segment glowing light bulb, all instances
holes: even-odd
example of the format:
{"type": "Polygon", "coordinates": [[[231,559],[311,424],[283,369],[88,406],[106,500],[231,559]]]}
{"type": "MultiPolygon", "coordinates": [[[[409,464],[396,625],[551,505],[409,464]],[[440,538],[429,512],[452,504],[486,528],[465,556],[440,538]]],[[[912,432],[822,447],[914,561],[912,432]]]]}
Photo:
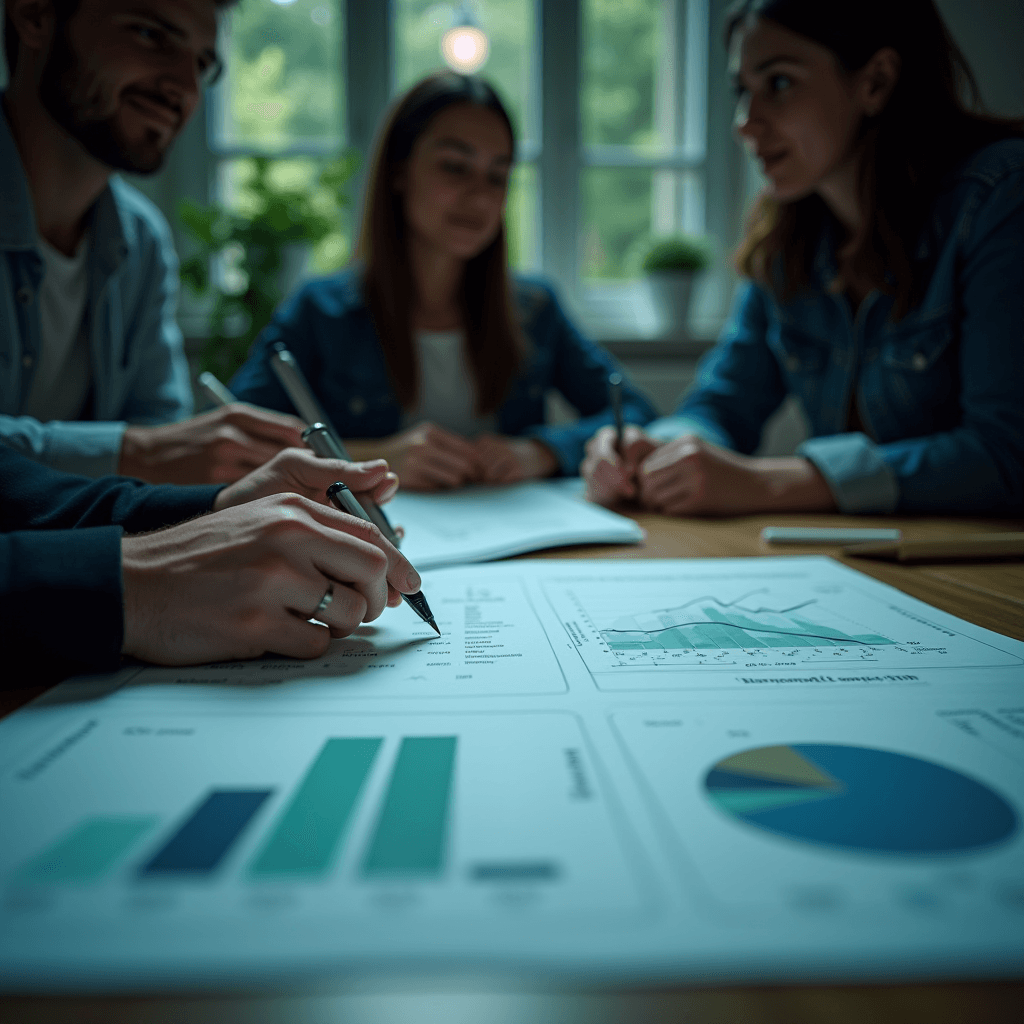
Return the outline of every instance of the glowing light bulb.
{"type": "Polygon", "coordinates": [[[443,57],[448,66],[457,72],[465,74],[472,74],[484,65],[489,55],[489,41],[485,33],[479,28],[473,25],[460,24],[450,29],[442,37],[441,48],[443,57]]]}

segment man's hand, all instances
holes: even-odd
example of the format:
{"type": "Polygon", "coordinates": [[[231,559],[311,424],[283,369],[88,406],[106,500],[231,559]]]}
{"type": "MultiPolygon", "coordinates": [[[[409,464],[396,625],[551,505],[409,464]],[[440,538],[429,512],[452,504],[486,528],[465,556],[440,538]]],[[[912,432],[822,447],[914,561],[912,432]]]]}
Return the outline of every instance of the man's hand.
{"type": "Polygon", "coordinates": [[[219,492],[214,503],[215,511],[239,505],[278,493],[293,492],[324,504],[329,504],[325,490],[336,481],[344,482],[356,494],[366,494],[379,504],[383,504],[392,498],[398,489],[398,479],[384,460],[362,463],[353,463],[331,459],[320,459],[307,449],[290,448],[281,452],[264,465],[219,492]]]}
{"type": "Polygon", "coordinates": [[[516,438],[485,434],[476,438],[474,445],[478,462],[482,469],[481,482],[494,485],[512,484],[524,480],[548,478],[558,470],[557,458],[545,444],[530,438],[516,438]]]}
{"type": "Polygon", "coordinates": [[[331,636],[342,637],[400,601],[400,594],[420,590],[420,577],[404,557],[370,524],[294,494],[263,498],[153,533],[122,539],[125,614],[124,653],[161,664],[192,664],[206,661],[257,657],[266,651],[305,659],[325,653],[331,636]],[[316,617],[326,626],[308,621],[330,586],[334,600],[316,617]]]}
{"type": "Polygon", "coordinates": [[[739,454],[712,444],[694,435],[686,435],[663,445],[645,459],[638,475],[640,500],[644,507],[668,515],[740,515],[768,511],[821,511],[835,509],[834,500],[823,477],[808,460],[801,458],[758,458],[739,454]]]}
{"type": "Polygon", "coordinates": [[[430,491],[456,488],[482,479],[482,472],[475,447],[463,437],[429,422],[424,422],[377,443],[374,448],[386,459],[400,479],[402,487],[407,490],[430,491]]]}
{"type": "Polygon", "coordinates": [[[198,484],[203,483],[230,483],[261,466],[284,448],[302,446],[301,435],[305,425],[297,418],[238,403],[217,409],[181,422],[152,427],[130,425],[124,432],[118,470],[119,475],[135,477],[154,483],[198,484]]]}
{"type": "Polygon", "coordinates": [[[623,450],[621,454],[615,448],[616,433],[614,428],[609,426],[603,427],[594,434],[587,443],[580,472],[586,483],[586,497],[593,502],[607,506],[613,506],[621,501],[637,498],[638,494],[636,479],[640,463],[657,449],[657,444],[635,425],[627,425],[624,429],[623,450]]]}

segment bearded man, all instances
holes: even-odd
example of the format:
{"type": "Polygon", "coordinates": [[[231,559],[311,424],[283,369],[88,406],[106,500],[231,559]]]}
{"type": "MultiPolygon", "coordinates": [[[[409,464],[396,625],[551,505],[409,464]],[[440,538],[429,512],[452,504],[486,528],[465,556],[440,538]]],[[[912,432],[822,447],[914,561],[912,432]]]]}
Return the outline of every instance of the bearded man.
{"type": "Polygon", "coordinates": [[[0,102],[0,442],[51,467],[94,477],[113,473],[170,483],[233,482],[286,447],[301,445],[302,424],[294,418],[236,405],[190,419],[193,398],[175,311],[178,291],[177,262],[167,224],[149,200],[113,173],[151,174],[160,169],[171,145],[222,68],[216,49],[219,12],[232,0],[6,0],[5,43],[10,83],[0,102]]]}

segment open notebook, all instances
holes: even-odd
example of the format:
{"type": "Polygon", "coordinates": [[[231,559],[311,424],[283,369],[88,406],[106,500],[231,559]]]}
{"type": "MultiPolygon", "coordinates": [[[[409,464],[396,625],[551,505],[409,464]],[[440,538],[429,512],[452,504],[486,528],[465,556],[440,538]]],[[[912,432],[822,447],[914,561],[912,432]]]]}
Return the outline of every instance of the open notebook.
{"type": "Polygon", "coordinates": [[[418,569],[492,560],[563,545],[606,543],[612,544],[637,543],[643,538],[643,530],[632,520],[582,500],[575,482],[530,482],[504,487],[474,487],[438,494],[399,493],[385,508],[391,523],[405,527],[402,551],[418,569]]]}

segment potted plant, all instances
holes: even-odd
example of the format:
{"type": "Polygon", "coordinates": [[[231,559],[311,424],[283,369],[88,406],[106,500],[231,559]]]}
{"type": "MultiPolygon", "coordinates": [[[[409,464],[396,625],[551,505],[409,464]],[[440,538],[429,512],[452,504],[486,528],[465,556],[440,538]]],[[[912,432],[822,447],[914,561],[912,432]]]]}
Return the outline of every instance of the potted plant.
{"type": "Polygon", "coordinates": [[[197,244],[197,251],[181,264],[181,278],[198,296],[213,292],[208,338],[200,354],[200,370],[212,372],[227,382],[244,361],[255,338],[268,323],[276,307],[301,275],[311,248],[337,230],[342,209],[349,203],[347,185],[357,165],[358,157],[350,152],[329,163],[318,175],[317,189],[281,185],[274,181],[269,157],[254,157],[252,175],[245,184],[249,213],[243,214],[217,203],[205,207],[184,199],[179,205],[179,218],[197,244]]]}
{"type": "Polygon", "coordinates": [[[712,260],[712,249],[708,239],[689,235],[679,235],[655,240],[643,258],[642,267],[646,275],[652,301],[663,334],[684,334],[687,325],[694,275],[710,267],[712,260]]]}

